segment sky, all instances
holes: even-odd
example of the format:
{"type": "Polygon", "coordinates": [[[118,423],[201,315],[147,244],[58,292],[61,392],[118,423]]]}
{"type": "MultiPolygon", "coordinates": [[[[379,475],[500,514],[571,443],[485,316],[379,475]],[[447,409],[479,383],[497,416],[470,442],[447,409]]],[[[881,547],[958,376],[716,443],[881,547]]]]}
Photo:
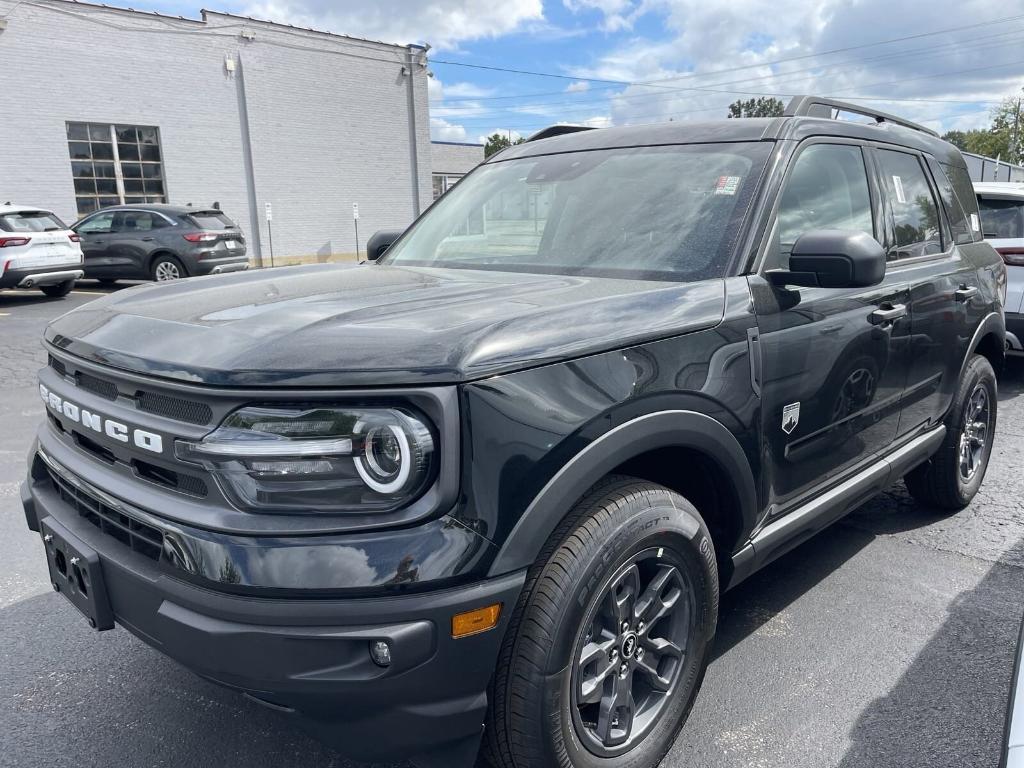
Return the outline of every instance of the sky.
{"type": "MultiPolygon", "coordinates": [[[[809,93],[853,100],[906,117],[941,131],[985,127],[992,107],[1005,97],[1024,95],[1024,5],[1000,0],[598,0],[221,0],[218,10],[389,42],[430,44],[431,129],[434,140],[479,142],[495,131],[517,138],[558,122],[604,126],[725,117],[732,100],[773,94],[785,101],[794,94],[809,93]]],[[[180,0],[132,0],[133,7],[195,17],[200,9],[180,0]]]]}

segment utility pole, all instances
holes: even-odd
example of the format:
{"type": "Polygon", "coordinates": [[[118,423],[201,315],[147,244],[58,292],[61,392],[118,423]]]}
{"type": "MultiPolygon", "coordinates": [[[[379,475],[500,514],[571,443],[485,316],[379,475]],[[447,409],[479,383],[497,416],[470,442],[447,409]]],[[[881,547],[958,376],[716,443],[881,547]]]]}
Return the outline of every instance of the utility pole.
{"type": "Polygon", "coordinates": [[[1020,164],[1022,160],[1021,154],[1018,143],[1020,117],[1021,103],[1021,99],[1018,97],[1015,108],[1013,129],[1010,147],[1011,157],[1011,162],[1015,164],[1020,164]]]}

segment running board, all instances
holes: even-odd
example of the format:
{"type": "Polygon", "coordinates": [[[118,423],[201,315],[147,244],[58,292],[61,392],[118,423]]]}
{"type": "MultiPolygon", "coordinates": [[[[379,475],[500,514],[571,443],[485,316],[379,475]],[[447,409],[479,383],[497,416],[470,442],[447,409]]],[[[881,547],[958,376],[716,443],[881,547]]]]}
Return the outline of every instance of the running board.
{"type": "Polygon", "coordinates": [[[932,456],[942,443],[947,429],[941,426],[915,438],[875,464],[761,529],[742,550],[733,557],[733,575],[728,584],[729,589],[758,570],[823,530],[885,489],[932,456]]]}

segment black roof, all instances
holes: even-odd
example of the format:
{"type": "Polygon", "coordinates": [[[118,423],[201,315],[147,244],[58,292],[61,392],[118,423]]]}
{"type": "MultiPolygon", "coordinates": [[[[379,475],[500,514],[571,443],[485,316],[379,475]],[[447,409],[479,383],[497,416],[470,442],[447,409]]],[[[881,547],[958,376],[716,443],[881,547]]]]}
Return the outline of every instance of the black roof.
{"type": "MultiPolygon", "coordinates": [[[[927,129],[883,113],[851,105],[843,105],[864,114],[877,117],[878,122],[868,124],[800,113],[771,118],[745,118],[695,122],[684,121],[575,131],[529,141],[508,148],[492,156],[487,162],[573,151],[678,144],[798,140],[812,136],[846,137],[899,145],[931,153],[941,160],[957,153],[956,149],[927,129]]],[[[809,111],[805,107],[845,104],[812,97],[796,97],[787,110],[809,111]]]]}

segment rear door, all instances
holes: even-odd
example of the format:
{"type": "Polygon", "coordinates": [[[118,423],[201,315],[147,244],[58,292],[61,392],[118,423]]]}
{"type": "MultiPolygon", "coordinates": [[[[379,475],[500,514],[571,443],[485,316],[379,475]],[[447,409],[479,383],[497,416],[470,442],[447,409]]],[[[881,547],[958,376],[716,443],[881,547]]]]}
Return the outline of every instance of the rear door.
{"type": "MultiPolygon", "coordinates": [[[[889,448],[897,435],[900,403],[907,377],[906,345],[909,335],[908,305],[911,287],[903,276],[887,274],[881,284],[870,288],[836,289],[804,287],[775,288],[760,276],[752,287],[759,326],[763,376],[762,401],[764,445],[771,470],[767,495],[772,515],[783,514],[810,496],[835,483],[889,448]]],[[[870,172],[864,149],[859,143],[832,139],[803,145],[791,162],[775,216],[774,231],[761,269],[786,269],[793,244],[803,232],[822,229],[859,230],[881,239],[885,221],[876,180],[870,172]]]]}
{"type": "Polygon", "coordinates": [[[115,217],[108,249],[109,265],[121,275],[148,274],[148,256],[156,247],[156,231],[164,221],[148,211],[122,210],[115,217]]]}
{"type": "MultiPolygon", "coordinates": [[[[889,272],[908,282],[911,288],[909,361],[908,380],[899,428],[899,435],[909,435],[942,420],[955,392],[961,366],[971,334],[984,313],[975,266],[963,257],[950,231],[949,218],[940,203],[939,186],[928,167],[927,157],[909,149],[879,146],[872,149],[885,201],[889,272]]],[[[943,186],[948,187],[948,181],[942,176],[943,186]]],[[[963,224],[962,211],[956,218],[963,224]]]]}

